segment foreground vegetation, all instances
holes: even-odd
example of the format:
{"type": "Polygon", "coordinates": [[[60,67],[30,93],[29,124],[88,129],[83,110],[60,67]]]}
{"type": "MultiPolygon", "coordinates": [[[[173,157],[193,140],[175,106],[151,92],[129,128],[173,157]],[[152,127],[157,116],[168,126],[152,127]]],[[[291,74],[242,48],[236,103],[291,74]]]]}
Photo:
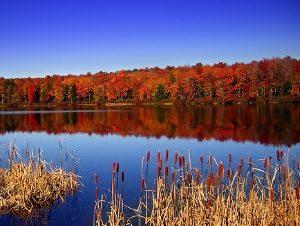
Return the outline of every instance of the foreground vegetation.
{"type": "Polygon", "coordinates": [[[35,104],[41,104],[60,105],[84,103],[95,104],[104,104],[108,102],[135,103],[153,102],[198,103],[244,103],[257,101],[258,102],[293,102],[300,101],[300,61],[290,57],[280,58],[265,59],[258,61],[253,61],[250,63],[237,63],[230,65],[221,62],[213,65],[203,65],[200,63],[192,66],[172,67],[169,66],[163,69],[157,67],[151,68],[128,70],[124,70],[112,73],[100,72],[94,74],[88,73],[80,76],[72,75],[65,76],[55,75],[51,76],[49,75],[44,78],[25,78],[5,79],[0,77],[0,105],[8,105],[12,104],[24,106],[35,104]]]}
{"type": "Polygon", "coordinates": [[[70,171],[68,172],[61,168],[56,168],[43,160],[40,151],[37,156],[31,155],[28,149],[23,159],[19,154],[15,145],[12,145],[8,151],[8,161],[7,168],[0,168],[0,215],[5,214],[9,214],[17,217],[23,219],[38,217],[43,216],[52,206],[56,202],[63,202],[67,195],[75,193],[78,187],[78,177],[74,172],[70,171]]]}
{"type": "MultiPolygon", "coordinates": [[[[148,166],[150,158],[150,152],[147,153],[144,169],[144,160],[142,165],[140,202],[137,208],[128,207],[123,202],[122,191],[118,190],[118,183],[119,163],[113,163],[112,174],[111,199],[108,201],[98,194],[98,178],[95,174],[96,194],[96,200],[94,218],[94,225],[196,225],[300,225],[300,183],[299,179],[300,163],[293,159],[291,168],[289,164],[289,150],[285,153],[281,150],[277,150],[277,161],[269,157],[261,160],[261,162],[253,163],[250,157],[247,161],[241,159],[236,169],[232,167],[232,156],[228,155],[228,162],[227,166],[209,155],[207,165],[201,156],[199,167],[192,166],[189,154],[187,162],[184,155],[175,154],[173,163],[168,161],[169,155],[167,150],[163,160],[159,151],[157,157],[157,175],[153,189],[148,186],[148,166]],[[126,215],[128,209],[134,211],[134,215],[126,215]],[[108,212],[104,211],[108,204],[108,212]]],[[[120,182],[123,188],[124,178],[124,173],[122,170],[120,182]]]]}

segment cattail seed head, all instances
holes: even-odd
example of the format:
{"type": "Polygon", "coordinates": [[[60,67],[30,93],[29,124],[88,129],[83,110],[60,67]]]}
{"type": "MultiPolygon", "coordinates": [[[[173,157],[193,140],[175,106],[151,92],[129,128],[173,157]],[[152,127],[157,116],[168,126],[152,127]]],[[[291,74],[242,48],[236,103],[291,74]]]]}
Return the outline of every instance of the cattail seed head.
{"type": "Polygon", "coordinates": [[[201,157],[200,155],[200,162],[202,166],[204,161],[203,156],[202,155],[201,157]]]}
{"type": "Polygon", "coordinates": [[[144,190],[145,186],[145,182],[143,177],[142,176],[140,185],[142,190],[144,190]]]}
{"type": "Polygon", "coordinates": [[[238,177],[242,176],[241,175],[241,172],[242,166],[240,162],[238,165],[238,177]]]}
{"type": "Polygon", "coordinates": [[[295,188],[296,193],[296,197],[299,202],[300,196],[300,189],[299,188],[295,188]]]}
{"type": "Polygon", "coordinates": [[[114,175],[116,167],[116,162],[113,162],[112,165],[112,172],[114,175]]]}
{"type": "Polygon", "coordinates": [[[228,180],[231,180],[232,176],[232,172],[231,169],[227,169],[227,176],[228,180]]]}
{"type": "Polygon", "coordinates": [[[216,186],[219,187],[220,183],[220,175],[218,173],[216,176],[216,186]]]}
{"type": "Polygon", "coordinates": [[[186,176],[187,178],[187,182],[190,182],[191,180],[191,174],[189,173],[188,172],[186,176]]]}
{"type": "Polygon", "coordinates": [[[182,165],[182,159],[180,155],[178,159],[179,163],[179,166],[181,169],[182,165]]]}
{"type": "Polygon", "coordinates": [[[274,193],[273,189],[270,189],[270,201],[273,202],[274,198],[274,193]]]}
{"type": "Polygon", "coordinates": [[[268,161],[266,157],[264,160],[264,169],[268,168],[267,167],[267,165],[268,161]]]}
{"type": "Polygon", "coordinates": [[[300,161],[298,161],[297,166],[298,170],[300,170],[300,161]]]}
{"type": "Polygon", "coordinates": [[[231,152],[228,157],[229,162],[231,165],[232,161],[232,157],[231,152]]]}
{"type": "Polygon", "coordinates": [[[158,151],[157,154],[157,162],[160,162],[161,158],[160,151],[158,151]]]}
{"type": "Polygon", "coordinates": [[[168,160],[169,155],[169,151],[170,150],[166,149],[165,158],[165,162],[169,161],[168,160]]]}
{"type": "Polygon", "coordinates": [[[251,189],[253,189],[255,184],[255,181],[253,175],[251,178],[251,186],[250,184],[251,189]]]}
{"type": "Polygon", "coordinates": [[[150,159],[150,151],[148,151],[147,154],[146,158],[147,164],[149,163],[150,159]]]}
{"type": "Polygon", "coordinates": [[[165,177],[168,177],[168,166],[165,166],[165,173],[164,171],[165,177]]]}
{"type": "Polygon", "coordinates": [[[178,157],[178,153],[176,152],[174,156],[174,165],[178,164],[177,163],[178,157]]]}
{"type": "Polygon", "coordinates": [[[252,167],[252,158],[250,156],[248,160],[249,167],[252,167]]]}
{"type": "Polygon", "coordinates": [[[119,172],[119,163],[116,163],[116,171],[119,172]]]}
{"type": "Polygon", "coordinates": [[[197,170],[195,179],[196,185],[199,185],[200,171],[197,170]]]}
{"type": "Polygon", "coordinates": [[[157,177],[161,177],[161,168],[158,164],[157,169],[157,177]]]}
{"type": "Polygon", "coordinates": [[[175,181],[175,171],[173,169],[172,174],[171,178],[172,176],[172,183],[176,182],[175,181]]]}
{"type": "Polygon", "coordinates": [[[210,154],[208,157],[208,162],[210,166],[211,168],[212,166],[212,158],[210,154]]]}
{"type": "Polygon", "coordinates": [[[181,157],[182,161],[181,159],[182,163],[182,166],[186,165],[185,164],[185,158],[186,157],[182,156],[181,157]]]}
{"type": "Polygon", "coordinates": [[[283,177],[285,181],[287,178],[287,168],[285,164],[283,166],[283,177]]]}
{"type": "Polygon", "coordinates": [[[125,179],[124,171],[122,171],[121,174],[121,180],[123,184],[124,182],[124,177],[125,179]]]}
{"type": "Polygon", "coordinates": [[[280,150],[277,150],[276,153],[277,161],[280,161],[280,150]]]}
{"type": "Polygon", "coordinates": [[[94,174],[94,182],[97,186],[99,180],[99,176],[95,173],[94,174]]]}
{"type": "Polygon", "coordinates": [[[219,176],[223,176],[224,172],[224,167],[222,162],[220,162],[218,168],[218,174],[219,176]]]}
{"type": "Polygon", "coordinates": [[[244,159],[241,158],[240,161],[241,166],[243,167],[244,163],[244,159]]]}

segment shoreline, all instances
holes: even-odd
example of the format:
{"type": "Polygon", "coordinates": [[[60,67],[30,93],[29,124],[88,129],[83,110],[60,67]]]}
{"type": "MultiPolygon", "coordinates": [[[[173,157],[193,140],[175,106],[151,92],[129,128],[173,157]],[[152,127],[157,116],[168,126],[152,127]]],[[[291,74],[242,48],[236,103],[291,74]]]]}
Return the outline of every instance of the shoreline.
{"type": "Polygon", "coordinates": [[[3,110],[21,110],[41,108],[51,109],[52,108],[58,109],[87,108],[95,108],[135,106],[184,106],[182,105],[191,106],[200,106],[204,105],[221,106],[226,106],[226,105],[230,106],[245,105],[245,106],[250,105],[287,104],[300,104],[300,97],[293,98],[270,98],[251,100],[243,100],[243,99],[230,102],[225,102],[221,100],[215,99],[210,100],[206,99],[201,99],[190,101],[183,100],[179,101],[175,101],[165,100],[157,102],[143,102],[127,101],[117,102],[119,101],[111,102],[78,102],[72,103],[68,102],[56,103],[43,103],[45,104],[37,103],[30,104],[28,103],[10,103],[0,104],[0,108],[3,112],[3,110]]]}

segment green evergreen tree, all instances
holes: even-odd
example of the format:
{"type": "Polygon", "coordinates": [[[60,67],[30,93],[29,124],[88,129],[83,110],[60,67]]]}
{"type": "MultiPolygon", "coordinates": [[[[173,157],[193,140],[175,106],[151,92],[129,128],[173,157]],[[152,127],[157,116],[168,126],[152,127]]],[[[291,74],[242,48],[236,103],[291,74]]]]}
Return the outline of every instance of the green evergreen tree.
{"type": "Polygon", "coordinates": [[[157,89],[155,95],[155,100],[158,101],[162,100],[166,98],[165,89],[163,84],[158,84],[157,89]]]}
{"type": "Polygon", "coordinates": [[[71,87],[70,93],[71,95],[71,102],[77,101],[77,89],[75,84],[74,83],[71,87]]]}

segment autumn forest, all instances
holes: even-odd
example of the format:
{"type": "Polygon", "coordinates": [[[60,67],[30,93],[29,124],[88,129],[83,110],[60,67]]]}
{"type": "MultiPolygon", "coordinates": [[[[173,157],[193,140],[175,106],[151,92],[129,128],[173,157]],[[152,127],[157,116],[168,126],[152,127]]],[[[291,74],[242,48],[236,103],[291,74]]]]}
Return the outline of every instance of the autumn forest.
{"type": "Polygon", "coordinates": [[[200,63],[190,66],[173,67],[169,66],[163,69],[157,67],[131,70],[124,70],[112,73],[102,72],[63,76],[59,75],[48,75],[43,78],[16,78],[10,79],[0,78],[0,101],[1,105],[22,103],[27,104],[34,104],[93,103],[102,104],[108,102],[132,102],[136,103],[151,102],[174,102],[183,103],[187,102],[194,103],[216,103],[253,102],[261,100],[266,101],[273,101],[294,102],[299,101],[300,93],[300,60],[289,57],[281,58],[264,59],[259,61],[253,61],[250,63],[237,63],[230,65],[221,62],[213,65],[203,65],[200,63]]]}

